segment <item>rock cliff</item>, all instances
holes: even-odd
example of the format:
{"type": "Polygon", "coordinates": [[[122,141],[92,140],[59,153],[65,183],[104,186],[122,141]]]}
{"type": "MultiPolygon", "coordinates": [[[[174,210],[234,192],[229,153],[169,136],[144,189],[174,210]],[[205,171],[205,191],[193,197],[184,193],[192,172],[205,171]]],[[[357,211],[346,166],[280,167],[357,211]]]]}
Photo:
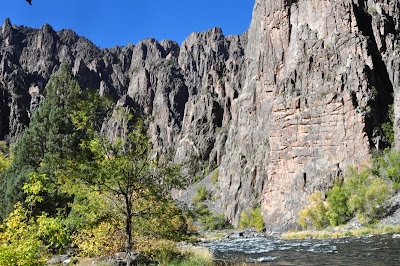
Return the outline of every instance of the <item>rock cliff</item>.
{"type": "MultiPolygon", "coordinates": [[[[300,1],[292,0],[256,0],[251,24],[248,31],[238,36],[224,36],[220,28],[192,34],[179,46],[175,41],[147,39],[133,45],[108,49],[100,49],[83,37],[78,36],[71,30],[54,31],[48,24],[36,29],[13,26],[7,18],[0,30],[0,139],[13,142],[29,124],[29,119],[44,96],[43,90],[51,74],[56,72],[61,62],[65,61],[71,65],[74,74],[82,87],[99,88],[101,93],[110,93],[118,104],[139,104],[144,111],[154,117],[149,133],[155,146],[154,153],[172,152],[177,163],[189,162],[196,172],[203,167],[219,167],[219,177],[214,189],[217,206],[233,224],[237,224],[241,210],[260,202],[267,227],[272,230],[295,226],[298,212],[307,202],[308,196],[315,190],[327,190],[348,165],[359,165],[368,161],[372,150],[386,148],[389,144],[381,125],[389,120],[389,106],[393,103],[395,116],[394,129],[396,146],[400,145],[400,92],[399,88],[400,46],[400,1],[378,0],[317,0],[300,1]]],[[[112,134],[113,126],[109,126],[108,131],[112,134]]]]}

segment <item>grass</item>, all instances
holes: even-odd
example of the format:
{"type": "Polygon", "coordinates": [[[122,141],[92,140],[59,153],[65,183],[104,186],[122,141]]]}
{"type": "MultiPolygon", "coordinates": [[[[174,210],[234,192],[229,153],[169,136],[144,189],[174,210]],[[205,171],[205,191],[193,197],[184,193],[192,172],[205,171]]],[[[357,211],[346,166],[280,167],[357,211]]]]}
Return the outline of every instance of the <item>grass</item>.
{"type": "Polygon", "coordinates": [[[187,258],[180,261],[173,261],[166,264],[168,266],[211,266],[213,265],[213,261],[214,259],[212,253],[207,248],[201,247],[189,247],[191,248],[186,248],[182,250],[183,255],[187,258]]]}
{"type": "MultiPolygon", "coordinates": [[[[379,226],[371,225],[373,226],[368,226],[357,228],[359,229],[354,229],[342,231],[333,231],[333,229],[329,230],[317,231],[315,230],[299,231],[284,233],[280,236],[284,239],[304,239],[309,238],[324,239],[329,238],[350,237],[372,235],[387,234],[400,233],[400,225],[389,225],[379,226]]],[[[340,226],[339,229],[340,230],[340,226]]]]}
{"type": "MultiPolygon", "coordinates": [[[[214,258],[210,250],[204,247],[188,247],[186,248],[182,248],[180,251],[184,259],[180,260],[172,261],[160,265],[173,266],[212,266],[214,258]]],[[[77,265],[84,266],[94,265],[93,259],[87,258],[79,258],[77,265]]],[[[104,266],[108,266],[115,265],[110,262],[104,261],[99,261],[96,265],[104,266]]],[[[143,265],[140,262],[139,265],[143,265]]],[[[156,265],[155,263],[150,265],[156,265]]]]}
{"type": "Polygon", "coordinates": [[[202,239],[206,241],[206,242],[213,241],[217,241],[225,238],[228,235],[224,232],[207,232],[202,234],[202,239]]]}
{"type": "Polygon", "coordinates": [[[82,266],[90,266],[94,265],[103,266],[113,266],[113,263],[111,262],[103,261],[95,262],[95,260],[90,258],[79,258],[77,264],[75,265],[82,266]]]}
{"type": "Polygon", "coordinates": [[[218,238],[222,238],[226,237],[226,233],[224,232],[216,232],[218,233],[214,233],[214,237],[218,238]]]}

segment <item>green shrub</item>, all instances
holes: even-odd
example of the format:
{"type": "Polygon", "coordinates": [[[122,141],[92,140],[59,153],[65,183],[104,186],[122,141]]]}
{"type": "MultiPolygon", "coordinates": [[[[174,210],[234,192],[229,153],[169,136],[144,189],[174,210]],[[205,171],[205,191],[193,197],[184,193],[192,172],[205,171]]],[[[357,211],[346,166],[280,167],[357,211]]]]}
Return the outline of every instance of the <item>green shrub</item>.
{"type": "Polygon", "coordinates": [[[191,182],[194,184],[196,184],[200,182],[204,177],[204,176],[198,173],[192,178],[191,182]]]}
{"type": "Polygon", "coordinates": [[[218,182],[219,176],[219,170],[218,168],[216,169],[212,172],[211,181],[212,184],[216,184],[218,182]]]}
{"type": "Polygon", "coordinates": [[[396,189],[400,189],[400,151],[398,150],[389,150],[382,156],[378,158],[378,168],[382,173],[382,175],[388,177],[393,183],[396,189]]]}
{"type": "Polygon", "coordinates": [[[225,226],[227,225],[225,220],[224,215],[214,215],[208,208],[205,203],[200,202],[195,205],[195,212],[199,217],[200,222],[202,223],[205,229],[212,230],[221,230],[227,227],[225,226]]]}
{"type": "Polygon", "coordinates": [[[209,216],[210,214],[211,213],[206,205],[206,204],[200,202],[195,205],[195,211],[200,217],[205,216],[209,216]]]}
{"type": "Polygon", "coordinates": [[[217,215],[210,214],[209,216],[203,216],[201,220],[205,228],[209,230],[221,230],[225,228],[226,227],[226,223],[225,218],[223,214],[217,215]]]}
{"type": "Polygon", "coordinates": [[[0,152],[3,153],[7,153],[9,150],[5,141],[0,141],[0,152]]]}
{"type": "MultiPolygon", "coordinates": [[[[8,169],[11,163],[13,158],[12,156],[8,156],[8,157],[0,151],[0,174],[1,174],[8,169]]],[[[1,182],[1,178],[0,180],[1,182]]]]}
{"type": "Polygon", "coordinates": [[[371,176],[371,169],[365,167],[358,171],[355,167],[349,169],[350,178],[345,181],[343,185],[348,192],[349,196],[348,202],[349,210],[357,216],[360,221],[370,223],[376,218],[382,214],[383,210],[382,204],[391,197],[392,193],[390,186],[382,178],[371,176]]]}
{"type": "Polygon", "coordinates": [[[321,229],[325,227],[329,224],[329,220],[326,214],[328,210],[326,204],[323,200],[323,195],[321,191],[315,191],[309,198],[310,204],[304,209],[300,211],[300,217],[298,222],[302,227],[306,229],[308,224],[312,224],[315,228],[321,229]]]}
{"type": "Polygon", "coordinates": [[[202,186],[202,187],[197,188],[197,190],[192,200],[193,203],[196,204],[200,202],[204,201],[210,198],[210,194],[206,191],[206,187],[202,186]]]}
{"type": "Polygon", "coordinates": [[[71,242],[71,234],[67,227],[64,224],[62,218],[58,217],[50,217],[45,213],[44,213],[36,219],[38,227],[38,231],[43,242],[46,245],[50,248],[58,252],[63,251],[66,245],[71,242]]]}
{"type": "Polygon", "coordinates": [[[43,242],[41,238],[41,230],[40,230],[37,222],[29,217],[30,213],[22,207],[22,205],[18,202],[15,206],[15,210],[6,218],[0,226],[0,265],[45,265],[45,257],[48,253],[46,247],[43,247],[43,242]]]}
{"type": "Polygon", "coordinates": [[[375,6],[370,6],[367,11],[370,15],[374,15],[378,14],[377,10],[376,10],[375,6]]]}
{"type": "Polygon", "coordinates": [[[8,156],[7,153],[11,152],[10,151],[9,149],[4,142],[5,141],[0,141],[0,183],[1,183],[3,178],[2,177],[3,173],[8,169],[13,159],[13,155],[12,154],[8,156]]]}
{"type": "Polygon", "coordinates": [[[336,184],[333,189],[328,192],[327,203],[328,201],[328,210],[326,214],[331,225],[334,226],[345,223],[349,218],[352,214],[347,204],[348,200],[348,192],[343,188],[342,184],[336,184]]]}
{"type": "Polygon", "coordinates": [[[383,203],[390,198],[391,194],[391,190],[387,183],[382,179],[375,177],[370,179],[368,185],[360,189],[357,194],[352,195],[349,200],[350,209],[354,210],[356,214],[358,219],[363,222],[371,223],[382,215],[384,211],[383,203]]]}
{"type": "Polygon", "coordinates": [[[27,193],[26,203],[28,208],[24,208],[21,202],[17,202],[14,207],[14,211],[9,214],[0,226],[0,265],[45,265],[46,257],[52,252],[62,251],[64,246],[70,242],[70,231],[59,214],[57,217],[50,217],[45,212],[35,216],[32,210],[39,203],[43,200],[42,193],[46,191],[45,181],[47,180],[46,174],[40,175],[35,172],[28,174],[31,182],[24,185],[22,189],[27,193]]]}
{"type": "Polygon", "coordinates": [[[222,127],[216,127],[215,129],[215,133],[218,134],[222,131],[222,127]]]}
{"type": "Polygon", "coordinates": [[[390,106],[389,104],[388,116],[389,114],[389,120],[381,125],[382,130],[390,145],[392,145],[394,142],[394,132],[393,128],[394,122],[394,107],[392,103],[390,106]]]}
{"type": "Polygon", "coordinates": [[[321,192],[316,192],[310,196],[310,205],[300,211],[300,218],[298,222],[303,228],[307,228],[308,223],[321,230],[328,225],[328,221],[332,226],[336,226],[345,222],[355,215],[361,222],[372,223],[382,216],[385,210],[383,205],[391,196],[393,192],[389,183],[385,180],[379,177],[372,175],[372,169],[364,167],[359,170],[351,166],[347,172],[349,178],[342,183],[338,183],[328,192],[326,202],[323,201],[321,192]]]}
{"type": "Polygon", "coordinates": [[[248,227],[254,227],[258,230],[256,231],[262,232],[264,227],[264,223],[263,218],[261,212],[261,207],[257,205],[252,210],[250,209],[246,209],[242,211],[241,216],[239,222],[239,229],[242,230],[248,227]]]}

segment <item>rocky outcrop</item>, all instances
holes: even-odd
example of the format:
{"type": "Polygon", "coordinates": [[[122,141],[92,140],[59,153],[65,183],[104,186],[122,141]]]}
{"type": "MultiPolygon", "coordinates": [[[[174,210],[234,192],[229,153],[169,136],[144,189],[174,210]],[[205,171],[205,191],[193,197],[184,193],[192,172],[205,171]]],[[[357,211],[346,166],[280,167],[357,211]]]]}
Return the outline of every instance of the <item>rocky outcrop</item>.
{"type": "MultiPolygon", "coordinates": [[[[12,141],[28,126],[30,117],[44,96],[43,90],[51,74],[57,70],[61,62],[69,63],[81,87],[99,88],[101,93],[111,93],[118,105],[138,107],[153,117],[149,133],[154,144],[154,154],[171,153],[177,163],[191,162],[198,172],[203,167],[219,167],[219,177],[214,191],[217,205],[231,223],[237,224],[241,211],[255,203],[260,203],[266,225],[272,229],[281,229],[295,226],[298,212],[307,202],[308,195],[317,190],[326,191],[337,178],[342,178],[347,165],[358,165],[368,162],[372,149],[383,149],[389,145],[381,125],[390,120],[389,107],[393,103],[395,116],[394,129],[396,146],[400,144],[400,94],[399,89],[400,27],[400,1],[376,0],[354,0],[336,1],[256,0],[252,22],[248,31],[238,36],[224,36],[220,28],[192,34],[179,46],[175,41],[147,39],[133,45],[108,49],[99,49],[89,41],[70,30],[55,31],[48,25],[35,29],[13,26],[8,18],[1,27],[0,42],[0,104],[0,139],[12,141]]],[[[121,129],[116,121],[111,121],[105,129],[110,136],[121,129]]]]}

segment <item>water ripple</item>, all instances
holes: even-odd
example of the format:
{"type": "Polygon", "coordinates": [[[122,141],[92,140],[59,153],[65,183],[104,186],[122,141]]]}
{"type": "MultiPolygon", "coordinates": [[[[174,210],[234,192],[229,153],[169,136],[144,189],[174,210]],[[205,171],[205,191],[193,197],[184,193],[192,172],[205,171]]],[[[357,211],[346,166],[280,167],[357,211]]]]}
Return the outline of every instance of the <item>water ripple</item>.
{"type": "Polygon", "coordinates": [[[397,264],[400,256],[400,234],[373,237],[349,238],[314,240],[287,240],[271,238],[251,238],[227,239],[202,244],[212,251],[216,259],[220,259],[261,264],[270,262],[286,264],[289,265],[293,264],[304,265],[324,265],[328,264],[337,265],[341,264],[362,265],[368,264],[389,265],[397,264]]]}

